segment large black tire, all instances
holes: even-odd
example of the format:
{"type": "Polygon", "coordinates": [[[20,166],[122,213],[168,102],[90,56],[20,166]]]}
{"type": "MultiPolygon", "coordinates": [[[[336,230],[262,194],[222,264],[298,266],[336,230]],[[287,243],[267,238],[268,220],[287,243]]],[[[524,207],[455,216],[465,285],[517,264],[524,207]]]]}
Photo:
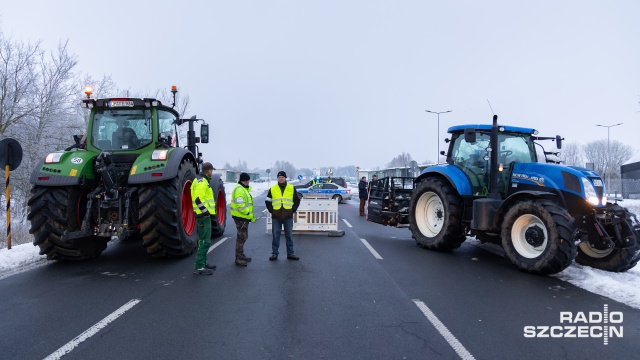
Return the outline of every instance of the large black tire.
{"type": "Polygon", "coordinates": [[[196,170],[192,161],[185,159],[180,166],[177,176],[170,180],[140,186],[138,193],[140,228],[140,234],[143,239],[143,245],[146,249],[147,253],[154,257],[170,257],[185,256],[191,254],[197,245],[198,234],[196,228],[196,221],[191,200],[191,185],[196,174],[196,170]]]}
{"type": "Polygon", "coordinates": [[[226,226],[227,215],[227,211],[226,194],[223,181],[220,179],[220,175],[213,175],[210,181],[210,185],[212,189],[215,198],[216,212],[216,216],[211,217],[212,226],[211,229],[211,234],[212,238],[222,236],[224,233],[226,226]]]}
{"type": "Polygon", "coordinates": [[[462,221],[463,209],[463,202],[456,190],[449,184],[437,178],[431,178],[419,184],[412,194],[409,219],[411,231],[418,245],[431,250],[452,250],[457,248],[466,240],[465,229],[462,221]]]}
{"type": "Polygon", "coordinates": [[[48,259],[68,260],[73,261],[84,260],[97,257],[105,250],[109,239],[97,237],[69,240],[63,240],[62,235],[67,231],[78,231],[86,211],[86,191],[79,187],[68,186],[64,187],[52,187],[34,186],[31,191],[31,197],[28,202],[30,210],[27,218],[31,223],[30,233],[34,235],[34,245],[39,246],[41,255],[46,255],[48,259]]]}
{"type": "Polygon", "coordinates": [[[576,262],[583,265],[607,271],[616,272],[624,272],[634,267],[640,259],[640,245],[636,244],[635,246],[621,249],[619,248],[614,248],[606,250],[599,250],[591,247],[588,241],[584,241],[578,247],[578,253],[576,257],[576,262]]]}
{"type": "Polygon", "coordinates": [[[576,230],[573,224],[574,220],[565,208],[550,200],[526,200],[515,203],[507,212],[504,218],[501,236],[504,250],[506,255],[515,266],[524,271],[536,274],[551,274],[559,272],[569,266],[576,255],[577,249],[573,238],[576,230]]]}

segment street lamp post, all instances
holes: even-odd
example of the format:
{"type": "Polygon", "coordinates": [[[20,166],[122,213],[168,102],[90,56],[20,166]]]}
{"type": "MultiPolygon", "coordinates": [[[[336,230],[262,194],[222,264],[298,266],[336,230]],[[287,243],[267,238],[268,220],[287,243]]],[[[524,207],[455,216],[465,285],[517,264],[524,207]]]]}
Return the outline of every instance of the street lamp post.
{"type": "Polygon", "coordinates": [[[610,191],[609,184],[610,186],[610,174],[607,174],[608,170],[609,161],[610,153],[610,128],[613,127],[618,126],[623,124],[621,123],[617,123],[619,124],[609,125],[604,125],[596,124],[596,126],[602,127],[606,127],[608,135],[607,140],[607,153],[605,159],[605,173],[607,184],[607,191],[610,191]]]}
{"type": "Polygon", "coordinates": [[[437,114],[438,129],[437,132],[437,154],[436,163],[439,163],[440,150],[439,145],[440,145],[439,140],[439,132],[440,134],[439,125],[439,116],[440,114],[452,112],[452,110],[445,111],[441,112],[437,112],[428,110],[425,110],[425,112],[437,114]]]}

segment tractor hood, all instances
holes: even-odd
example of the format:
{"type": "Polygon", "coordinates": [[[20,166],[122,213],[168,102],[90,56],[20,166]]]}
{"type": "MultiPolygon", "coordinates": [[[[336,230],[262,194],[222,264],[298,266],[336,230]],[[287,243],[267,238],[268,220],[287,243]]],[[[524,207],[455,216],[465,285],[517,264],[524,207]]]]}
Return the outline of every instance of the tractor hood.
{"type": "Polygon", "coordinates": [[[511,183],[515,185],[519,184],[536,185],[542,187],[546,187],[569,192],[577,195],[586,198],[595,191],[600,200],[604,190],[604,184],[598,173],[584,168],[554,164],[534,163],[515,163],[513,169],[511,179],[511,183]]]}

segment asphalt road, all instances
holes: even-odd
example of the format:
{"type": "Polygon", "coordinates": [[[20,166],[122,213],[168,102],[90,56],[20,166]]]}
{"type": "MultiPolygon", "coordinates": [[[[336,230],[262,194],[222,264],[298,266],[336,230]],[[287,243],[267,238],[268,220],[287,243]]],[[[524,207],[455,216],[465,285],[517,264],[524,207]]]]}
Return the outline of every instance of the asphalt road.
{"type": "MultiPolygon", "coordinates": [[[[391,228],[369,223],[359,216],[356,200],[339,205],[340,229],[345,230],[344,237],[331,237],[321,234],[294,234],[294,239],[299,261],[287,260],[283,237],[278,261],[268,261],[271,250],[271,235],[266,233],[264,218],[251,226],[244,253],[254,258],[247,268],[234,266],[235,228],[230,218],[222,242],[209,253],[209,262],[219,266],[212,277],[192,275],[194,256],[174,260],[150,259],[138,243],[114,243],[96,260],[79,263],[52,263],[0,280],[0,357],[4,359],[42,359],[48,357],[70,359],[442,359],[468,358],[485,359],[621,359],[638,358],[640,347],[640,311],[583,290],[552,277],[535,276],[518,271],[504,257],[466,243],[458,250],[447,253],[433,252],[417,247],[408,230],[391,228]],[[623,333],[609,338],[607,346],[597,327],[614,326],[623,333]],[[535,335],[546,327],[556,327],[544,338],[525,337],[525,326],[533,326],[535,335]],[[583,314],[588,318],[579,323],[560,322],[561,311],[574,319],[583,314]],[[613,323],[595,323],[606,305],[613,323]],[[564,337],[571,327],[577,327],[572,337],[564,337]],[[576,337],[580,328],[584,337],[576,337]]],[[[261,196],[255,203],[264,204],[261,196]]]]}

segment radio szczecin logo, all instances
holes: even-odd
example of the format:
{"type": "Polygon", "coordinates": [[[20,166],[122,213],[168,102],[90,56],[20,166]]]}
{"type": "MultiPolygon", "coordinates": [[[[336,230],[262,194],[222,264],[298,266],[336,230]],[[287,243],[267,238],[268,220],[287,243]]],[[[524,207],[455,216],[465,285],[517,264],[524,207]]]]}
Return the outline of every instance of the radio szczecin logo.
{"type": "Polygon", "coordinates": [[[603,338],[604,345],[608,345],[609,339],[615,337],[623,338],[623,313],[618,311],[609,312],[607,303],[602,312],[579,312],[575,313],[571,312],[560,312],[560,325],[550,326],[524,326],[524,338],[603,338]]]}

